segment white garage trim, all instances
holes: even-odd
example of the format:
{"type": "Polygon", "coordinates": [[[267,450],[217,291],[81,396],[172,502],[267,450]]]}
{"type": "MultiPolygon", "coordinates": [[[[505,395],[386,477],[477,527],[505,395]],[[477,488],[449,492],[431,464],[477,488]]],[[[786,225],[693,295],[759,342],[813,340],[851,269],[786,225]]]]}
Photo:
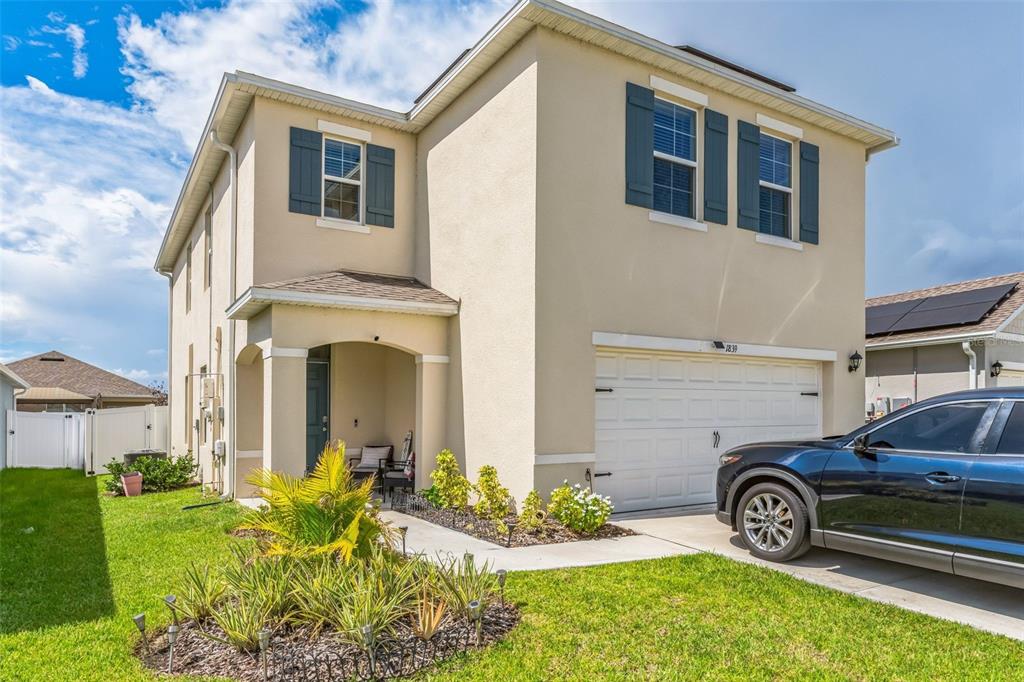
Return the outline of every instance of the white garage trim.
{"type": "Polygon", "coordinates": [[[561,453],[557,454],[535,454],[535,465],[567,464],[584,463],[593,463],[595,460],[595,453],[561,453]]]}
{"type": "Polygon", "coordinates": [[[592,335],[592,343],[596,346],[637,350],[676,352],[705,353],[717,355],[737,355],[773,358],[835,362],[838,356],[835,350],[790,347],[730,342],[726,339],[721,340],[730,350],[719,349],[714,346],[715,341],[652,336],[596,331],[592,335]]]}

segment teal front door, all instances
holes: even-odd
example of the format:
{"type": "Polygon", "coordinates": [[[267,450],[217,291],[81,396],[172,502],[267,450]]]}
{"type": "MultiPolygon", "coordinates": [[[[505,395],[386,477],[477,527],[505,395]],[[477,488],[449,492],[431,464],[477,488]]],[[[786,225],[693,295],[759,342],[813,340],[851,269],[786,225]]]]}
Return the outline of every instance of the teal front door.
{"type": "Polygon", "coordinates": [[[329,363],[322,361],[309,361],[307,367],[306,412],[307,410],[306,469],[308,473],[314,467],[329,438],[329,363]]]}

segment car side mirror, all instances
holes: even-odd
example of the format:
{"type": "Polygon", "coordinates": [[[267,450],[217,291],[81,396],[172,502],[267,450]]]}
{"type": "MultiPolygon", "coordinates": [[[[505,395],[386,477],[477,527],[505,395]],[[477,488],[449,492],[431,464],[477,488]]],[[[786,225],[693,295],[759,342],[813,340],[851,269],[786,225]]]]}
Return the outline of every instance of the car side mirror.
{"type": "Polygon", "coordinates": [[[853,442],[853,449],[856,454],[862,456],[871,454],[871,451],[869,447],[868,434],[864,433],[856,437],[853,442]]]}

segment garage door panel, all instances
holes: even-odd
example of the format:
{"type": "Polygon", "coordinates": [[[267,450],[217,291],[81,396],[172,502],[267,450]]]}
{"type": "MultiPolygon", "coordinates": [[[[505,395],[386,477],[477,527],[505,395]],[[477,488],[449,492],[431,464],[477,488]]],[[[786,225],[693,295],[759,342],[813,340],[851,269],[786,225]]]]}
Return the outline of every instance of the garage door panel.
{"type": "Polygon", "coordinates": [[[816,393],[819,385],[819,363],[756,358],[600,350],[597,356],[595,385],[612,391],[595,394],[596,473],[609,472],[613,475],[594,478],[595,490],[611,496],[619,511],[713,502],[718,456],[728,448],[755,441],[811,438],[820,436],[819,398],[801,393],[816,393]],[[719,448],[713,447],[718,432],[719,448]]]}

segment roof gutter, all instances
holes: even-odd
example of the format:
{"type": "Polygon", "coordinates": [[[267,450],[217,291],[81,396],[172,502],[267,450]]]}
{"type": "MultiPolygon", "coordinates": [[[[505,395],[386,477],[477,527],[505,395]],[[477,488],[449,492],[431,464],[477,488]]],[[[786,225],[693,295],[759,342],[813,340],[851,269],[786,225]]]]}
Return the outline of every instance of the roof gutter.
{"type": "Polygon", "coordinates": [[[910,339],[888,342],[883,341],[875,343],[869,340],[866,344],[866,351],[902,348],[926,346],[939,345],[965,341],[973,341],[993,337],[996,332],[984,332],[980,333],[974,332],[938,337],[918,339],[910,339]]]}

